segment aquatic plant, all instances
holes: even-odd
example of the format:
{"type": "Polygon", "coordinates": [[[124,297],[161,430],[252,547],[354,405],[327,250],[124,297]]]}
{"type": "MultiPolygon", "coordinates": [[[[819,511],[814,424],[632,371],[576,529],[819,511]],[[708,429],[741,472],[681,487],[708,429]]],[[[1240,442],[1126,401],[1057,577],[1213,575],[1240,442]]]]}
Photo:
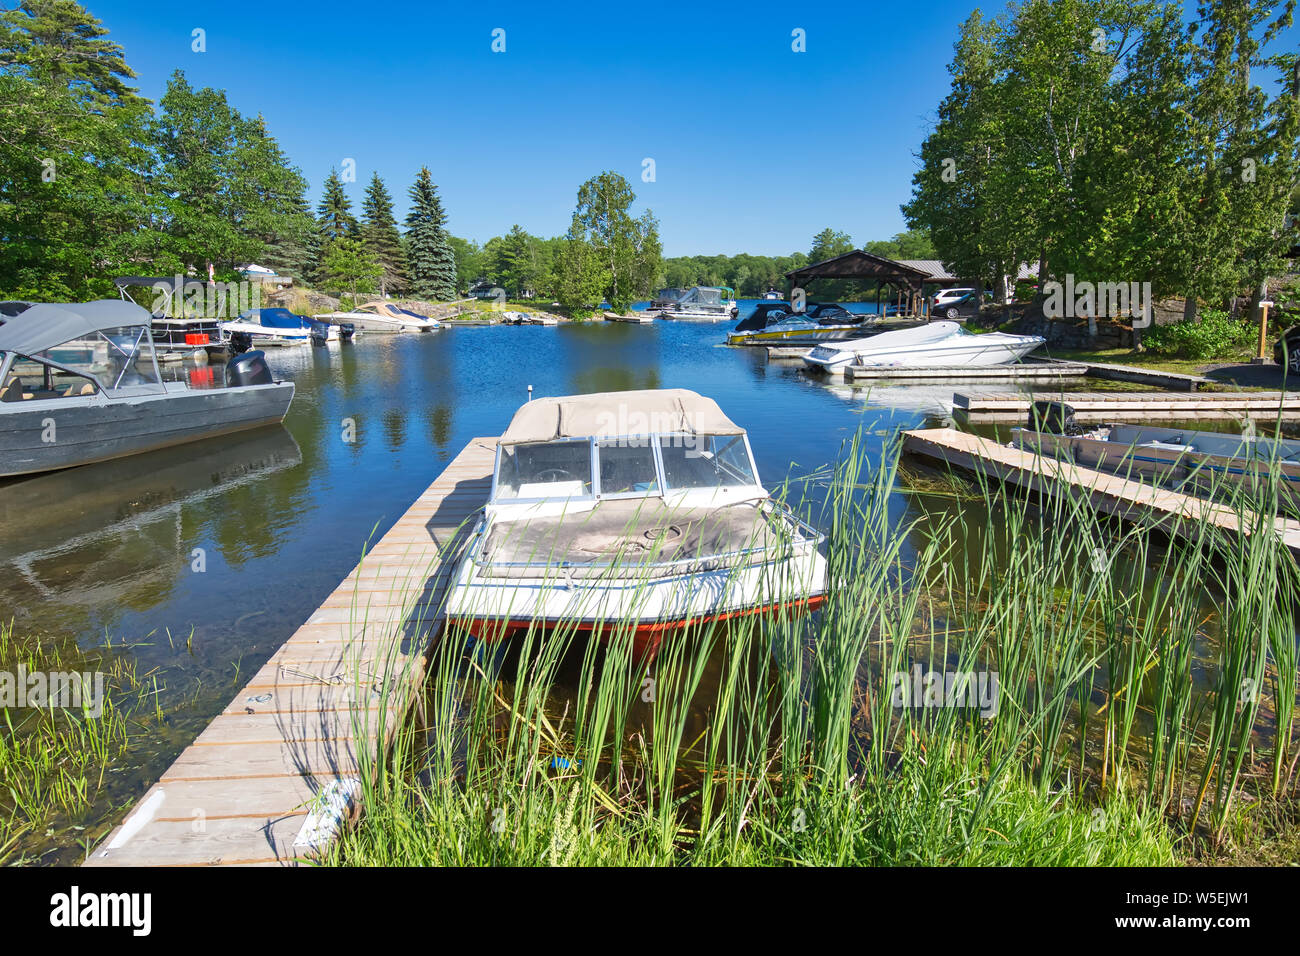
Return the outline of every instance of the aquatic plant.
{"type": "Polygon", "coordinates": [[[903,518],[889,510],[898,456],[870,462],[856,439],[846,445],[818,512],[832,584],[827,605],[811,617],[779,613],[700,625],[666,641],[652,660],[636,656],[630,630],[617,621],[603,646],[566,628],[527,627],[502,644],[485,644],[450,629],[433,646],[420,725],[403,727],[378,773],[364,775],[363,818],[326,857],[334,863],[556,864],[1163,863],[1225,840],[1255,743],[1268,743],[1272,796],[1290,796],[1295,685],[1295,560],[1275,536],[1247,521],[1232,535],[1194,521],[1177,536],[1108,518],[1071,496],[1027,496],[991,482],[971,482],[983,510],[931,510],[923,499],[903,518]],[[975,692],[929,681],[930,673],[996,676],[996,693],[983,711],[975,692]],[[1258,716],[1264,708],[1275,717],[1271,742],[1258,716]],[[1254,681],[1251,700],[1240,697],[1243,680],[1254,681]],[[928,687],[919,697],[910,690],[922,674],[928,687]]]}

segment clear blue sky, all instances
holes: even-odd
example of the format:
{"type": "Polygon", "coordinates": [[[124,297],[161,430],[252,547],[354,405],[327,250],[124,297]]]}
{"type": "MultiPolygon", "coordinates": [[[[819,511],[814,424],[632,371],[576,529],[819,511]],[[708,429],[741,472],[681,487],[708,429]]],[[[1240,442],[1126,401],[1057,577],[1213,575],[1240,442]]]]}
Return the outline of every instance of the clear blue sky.
{"type": "Polygon", "coordinates": [[[829,4],[747,3],[725,10],[653,0],[591,4],[367,3],[354,0],[284,3],[83,0],[124,48],[143,94],[157,100],[173,70],[182,68],[193,85],[225,88],[241,113],[265,115],[270,130],[310,183],[313,207],[328,170],[354,158],[358,181],[346,186],[356,208],[373,170],[383,176],[404,216],[407,189],[421,165],[428,165],[443,197],[452,234],[483,241],[518,223],[534,235],[559,235],[568,227],[579,183],[606,168],[622,172],[659,219],[665,255],[806,252],[814,233],[827,226],[848,232],[857,243],[890,236],[905,227],[898,206],[908,198],[915,154],[949,85],[946,67],[959,24],[973,7],[971,0],[829,4]],[[793,29],[806,30],[807,52],[791,51],[793,29]],[[207,52],[191,51],[193,29],[205,29],[207,52]],[[505,29],[506,52],[492,53],[493,29],[505,29]],[[656,182],[642,182],[642,160],[655,159],[656,182]]]}

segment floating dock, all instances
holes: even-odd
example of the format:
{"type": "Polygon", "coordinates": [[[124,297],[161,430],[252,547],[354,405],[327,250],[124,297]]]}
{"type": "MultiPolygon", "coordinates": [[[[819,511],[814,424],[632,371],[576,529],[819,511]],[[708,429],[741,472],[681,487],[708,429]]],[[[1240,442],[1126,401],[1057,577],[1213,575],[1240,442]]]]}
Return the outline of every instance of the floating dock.
{"type": "Polygon", "coordinates": [[[373,763],[421,692],[429,648],[441,630],[443,598],[475,512],[485,504],[490,491],[496,438],[474,438],[322,604],[141,798],[128,817],[92,850],[86,866],[214,865],[291,865],[326,848],[336,833],[340,821],[358,810],[359,771],[373,763]]]}
{"type": "Polygon", "coordinates": [[[967,381],[1012,382],[1020,381],[1039,382],[1066,381],[1082,378],[1086,373],[1086,366],[1081,364],[1029,362],[1002,366],[913,368],[890,366],[847,366],[844,371],[845,379],[852,382],[886,381],[896,384],[915,382],[956,382],[967,381]]]}
{"type": "MultiPolygon", "coordinates": [[[[1124,519],[1141,521],[1175,534],[1189,533],[1203,519],[1228,532],[1238,532],[1243,515],[1232,507],[1206,499],[1043,456],[954,429],[940,428],[904,432],[904,451],[935,459],[1042,493],[1070,492],[1088,496],[1092,507],[1124,519]]],[[[1300,521],[1278,517],[1274,522],[1275,531],[1290,549],[1300,552],[1300,521]]]]}
{"type": "MultiPolygon", "coordinates": [[[[1171,391],[1195,391],[1203,386],[1214,384],[1210,379],[1201,376],[1170,372],[1133,366],[1086,362],[1082,363],[1074,363],[1066,362],[1066,364],[1084,364],[1086,376],[1095,378],[1139,384],[1171,391]]],[[[1060,360],[1043,360],[1051,362],[1060,360]]]]}
{"type": "Polygon", "coordinates": [[[1074,408],[1076,417],[1080,422],[1145,422],[1159,420],[1187,421],[1208,420],[1277,419],[1300,420],[1300,392],[1241,392],[1219,393],[1162,392],[1038,392],[1019,396],[957,392],[954,396],[954,412],[966,416],[971,423],[1024,423],[1034,401],[1062,401],[1074,408]]]}

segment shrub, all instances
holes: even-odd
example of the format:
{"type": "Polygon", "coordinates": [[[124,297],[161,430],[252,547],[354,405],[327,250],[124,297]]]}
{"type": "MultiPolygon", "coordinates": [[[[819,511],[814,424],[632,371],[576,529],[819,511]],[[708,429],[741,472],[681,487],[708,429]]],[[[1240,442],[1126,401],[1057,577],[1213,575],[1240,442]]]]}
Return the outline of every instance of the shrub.
{"type": "Polygon", "coordinates": [[[1142,339],[1143,348],[1157,355],[1190,359],[1229,358],[1251,348],[1255,342],[1256,328],[1252,323],[1230,316],[1227,312],[1207,309],[1202,312],[1200,321],[1181,320],[1168,325],[1153,327],[1145,332],[1142,339]]]}

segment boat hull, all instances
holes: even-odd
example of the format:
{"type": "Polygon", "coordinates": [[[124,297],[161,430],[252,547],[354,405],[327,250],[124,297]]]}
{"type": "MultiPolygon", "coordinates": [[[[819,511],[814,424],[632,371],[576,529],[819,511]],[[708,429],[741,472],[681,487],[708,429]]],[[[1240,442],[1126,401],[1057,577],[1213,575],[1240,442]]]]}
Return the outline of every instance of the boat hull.
{"type": "Polygon", "coordinates": [[[860,337],[864,330],[861,324],[837,325],[798,329],[769,329],[753,332],[730,333],[727,340],[729,345],[796,345],[848,340],[856,336],[860,337]]]}
{"type": "Polygon", "coordinates": [[[207,438],[282,422],[294,395],[294,383],[283,383],[214,389],[172,389],[154,394],[109,398],[103,395],[25,401],[0,406],[0,476],[7,477],[52,471],[115,459],[207,438]]]}
{"type": "MultiPolygon", "coordinates": [[[[821,594],[777,604],[726,611],[690,618],[681,618],[638,623],[630,627],[634,654],[639,655],[656,653],[663,639],[711,624],[762,614],[793,614],[809,613],[821,607],[827,598],[821,594]]],[[[577,635],[607,643],[630,630],[629,626],[597,621],[572,621],[522,618],[508,619],[473,617],[454,617],[448,619],[449,625],[458,627],[476,639],[491,643],[507,640],[530,630],[550,631],[570,626],[577,635]]]]}
{"type": "Polygon", "coordinates": [[[622,568],[620,574],[571,579],[567,567],[545,567],[533,578],[496,579],[480,573],[474,556],[486,533],[481,526],[459,571],[446,605],[446,618],[476,637],[493,641],[533,626],[551,629],[565,625],[587,635],[605,638],[631,629],[636,641],[647,646],[657,645],[661,637],[706,623],[785,609],[800,611],[816,608],[824,601],[827,587],[827,562],[811,542],[780,558],[750,565],[709,567],[709,558],[700,558],[703,569],[656,577],[652,569],[622,568]]]}

